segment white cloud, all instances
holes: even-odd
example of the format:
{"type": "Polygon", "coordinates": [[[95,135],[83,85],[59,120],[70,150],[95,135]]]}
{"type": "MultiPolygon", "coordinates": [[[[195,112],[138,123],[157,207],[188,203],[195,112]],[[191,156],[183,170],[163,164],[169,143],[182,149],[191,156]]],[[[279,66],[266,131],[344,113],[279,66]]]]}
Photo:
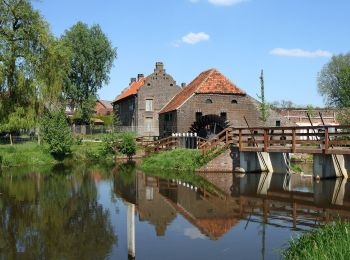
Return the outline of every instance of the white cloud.
{"type": "Polygon", "coordinates": [[[207,34],[203,32],[195,33],[191,32],[186,35],[182,37],[182,42],[185,43],[190,44],[194,44],[198,43],[202,41],[208,41],[210,38],[211,37],[207,34]]]}
{"type": "Polygon", "coordinates": [[[194,228],[185,228],[184,231],[184,235],[192,239],[205,239],[205,237],[198,229],[194,228]]]}
{"type": "Polygon", "coordinates": [[[332,55],[332,53],[328,51],[323,50],[309,51],[301,49],[296,48],[296,49],[275,48],[273,48],[269,53],[272,55],[280,56],[295,57],[313,58],[324,57],[331,57],[332,55]]]}
{"type": "Polygon", "coordinates": [[[243,2],[247,0],[208,0],[208,2],[214,5],[221,6],[229,6],[238,4],[243,2]]]}

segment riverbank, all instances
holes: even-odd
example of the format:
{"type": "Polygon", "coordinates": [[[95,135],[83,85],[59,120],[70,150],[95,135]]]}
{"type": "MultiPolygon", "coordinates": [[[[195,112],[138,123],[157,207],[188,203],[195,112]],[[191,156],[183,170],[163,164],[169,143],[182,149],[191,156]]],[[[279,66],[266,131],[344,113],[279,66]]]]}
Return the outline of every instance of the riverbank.
{"type": "Polygon", "coordinates": [[[148,171],[162,170],[185,171],[193,171],[203,165],[203,158],[199,150],[187,149],[176,149],[174,150],[166,151],[148,156],[141,162],[141,169],[148,171]]]}
{"type": "Polygon", "coordinates": [[[350,223],[346,222],[337,222],[334,224],[328,224],[321,228],[307,232],[296,240],[292,240],[290,241],[288,249],[283,252],[283,258],[287,260],[308,259],[326,260],[331,259],[350,259],[350,223]]]}
{"type": "MultiPolygon", "coordinates": [[[[3,168],[12,167],[31,166],[53,164],[59,163],[48,151],[47,145],[40,145],[35,142],[28,142],[23,144],[7,145],[0,145],[0,167],[3,168]]],[[[113,162],[113,156],[108,156],[102,155],[103,144],[96,142],[83,142],[80,144],[75,144],[72,146],[71,153],[67,155],[63,162],[72,161],[98,161],[113,162]]]]}

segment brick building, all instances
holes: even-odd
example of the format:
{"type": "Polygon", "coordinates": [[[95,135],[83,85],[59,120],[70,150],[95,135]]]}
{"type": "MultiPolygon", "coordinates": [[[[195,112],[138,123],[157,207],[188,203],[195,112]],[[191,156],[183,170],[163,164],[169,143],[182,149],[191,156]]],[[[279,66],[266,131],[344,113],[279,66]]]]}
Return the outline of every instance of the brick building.
{"type": "Polygon", "coordinates": [[[287,121],[290,125],[305,126],[310,125],[310,121],[307,115],[308,113],[313,125],[321,125],[323,120],[325,124],[338,125],[337,116],[339,112],[339,109],[331,108],[315,108],[311,109],[303,108],[278,108],[277,110],[287,121]],[[320,112],[322,116],[322,120],[320,116],[320,112]]]}
{"type": "Polygon", "coordinates": [[[174,96],[166,106],[161,109],[159,116],[159,128],[161,137],[169,136],[173,133],[196,132],[203,137],[208,137],[223,130],[226,126],[239,127],[247,127],[244,116],[251,127],[264,126],[286,126],[287,120],[274,110],[270,110],[267,122],[260,120],[259,102],[250,96],[215,69],[211,69],[203,72],[198,76],[187,86],[183,88],[181,92],[174,96]]]}
{"type": "Polygon", "coordinates": [[[159,136],[159,129],[158,114],[161,108],[178,93],[181,89],[176,83],[172,76],[166,73],[162,62],[157,62],[153,73],[146,77],[142,74],[138,74],[138,78],[132,78],[128,87],[113,101],[114,113],[117,113],[119,117],[123,131],[134,131],[140,136],[159,136]]]}
{"type": "Polygon", "coordinates": [[[95,110],[95,114],[98,115],[111,115],[113,111],[113,107],[111,103],[111,101],[102,100],[98,100],[96,101],[95,110]]]}

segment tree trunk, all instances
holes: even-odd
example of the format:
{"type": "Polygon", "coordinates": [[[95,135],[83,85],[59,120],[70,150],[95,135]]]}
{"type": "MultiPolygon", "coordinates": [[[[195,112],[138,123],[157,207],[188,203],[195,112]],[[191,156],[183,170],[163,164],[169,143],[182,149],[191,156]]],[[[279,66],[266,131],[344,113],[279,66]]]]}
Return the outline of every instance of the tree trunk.
{"type": "Polygon", "coordinates": [[[11,132],[10,135],[10,144],[13,145],[12,136],[11,132]]]}

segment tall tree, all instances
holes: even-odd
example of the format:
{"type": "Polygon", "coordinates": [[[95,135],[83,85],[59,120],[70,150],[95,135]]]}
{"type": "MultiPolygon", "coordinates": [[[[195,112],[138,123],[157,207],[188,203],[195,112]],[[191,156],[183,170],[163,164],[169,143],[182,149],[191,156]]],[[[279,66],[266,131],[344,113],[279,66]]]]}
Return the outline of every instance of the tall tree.
{"type": "Polygon", "coordinates": [[[259,78],[260,80],[261,87],[260,88],[260,96],[258,95],[259,100],[260,98],[260,108],[259,106],[260,112],[260,119],[264,122],[266,122],[269,116],[269,106],[265,99],[264,83],[264,79],[263,70],[261,70],[261,74],[259,78]]]}
{"type": "Polygon", "coordinates": [[[318,91],[323,97],[327,105],[343,108],[350,107],[350,53],[344,55],[342,54],[332,57],[331,61],[324,66],[318,76],[318,91]]]}
{"type": "Polygon", "coordinates": [[[36,100],[38,88],[36,82],[36,77],[43,51],[46,47],[50,35],[47,24],[38,12],[33,9],[29,0],[1,0],[0,3],[0,105],[0,124],[7,123],[10,114],[15,112],[15,107],[21,107],[26,110],[36,111],[36,100]]]}
{"type": "Polygon", "coordinates": [[[81,118],[87,123],[92,115],[85,112],[91,110],[86,108],[91,98],[96,98],[97,90],[109,81],[109,73],[116,57],[116,50],[101,29],[99,25],[94,25],[89,28],[87,24],[80,22],[78,23],[66,31],[62,39],[65,45],[69,48],[71,56],[71,67],[69,75],[69,80],[65,86],[65,93],[66,97],[70,102],[71,107],[83,110],[82,114],[85,118],[81,118]]]}

